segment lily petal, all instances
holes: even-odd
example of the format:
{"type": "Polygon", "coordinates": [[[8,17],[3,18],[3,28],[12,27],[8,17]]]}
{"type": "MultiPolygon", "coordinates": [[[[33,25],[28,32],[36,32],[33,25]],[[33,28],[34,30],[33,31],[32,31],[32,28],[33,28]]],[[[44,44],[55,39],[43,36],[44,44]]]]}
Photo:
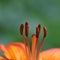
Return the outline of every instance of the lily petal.
{"type": "MultiPolygon", "coordinates": [[[[6,47],[2,45],[0,45],[0,47],[3,53],[6,57],[6,58],[16,60],[27,60],[27,56],[25,51],[23,50],[25,49],[21,49],[24,47],[20,48],[22,47],[18,46],[19,44],[14,45],[12,44],[11,44],[7,46],[6,47]]],[[[23,44],[21,44],[19,45],[23,46],[23,44]]]]}
{"type": "Polygon", "coordinates": [[[51,49],[44,51],[39,54],[39,59],[37,60],[60,60],[60,48],[54,48],[56,49],[51,49]]]}

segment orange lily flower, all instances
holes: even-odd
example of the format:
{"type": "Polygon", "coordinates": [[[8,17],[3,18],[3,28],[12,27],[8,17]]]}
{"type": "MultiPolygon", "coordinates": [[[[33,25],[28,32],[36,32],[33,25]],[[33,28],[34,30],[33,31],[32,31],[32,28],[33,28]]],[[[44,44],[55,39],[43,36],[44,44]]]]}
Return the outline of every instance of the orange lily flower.
{"type": "Polygon", "coordinates": [[[24,25],[22,23],[20,27],[20,32],[22,36],[22,39],[23,39],[24,43],[21,43],[21,42],[14,42],[14,43],[12,43],[6,46],[4,46],[4,45],[0,44],[0,48],[5,57],[5,58],[0,56],[0,60],[60,60],[60,48],[50,49],[42,52],[40,51],[42,47],[42,45],[44,41],[44,38],[46,37],[47,33],[46,27],[43,27],[44,34],[41,42],[41,40],[40,47],[38,48],[38,39],[39,39],[39,35],[41,30],[41,25],[40,24],[36,27],[36,34],[34,34],[32,35],[32,52],[30,48],[30,43],[29,44],[28,33],[29,33],[29,26],[27,22],[25,23],[25,37],[24,37],[23,30],[24,30],[24,25]],[[26,37],[26,38],[25,37],[26,37]]]}

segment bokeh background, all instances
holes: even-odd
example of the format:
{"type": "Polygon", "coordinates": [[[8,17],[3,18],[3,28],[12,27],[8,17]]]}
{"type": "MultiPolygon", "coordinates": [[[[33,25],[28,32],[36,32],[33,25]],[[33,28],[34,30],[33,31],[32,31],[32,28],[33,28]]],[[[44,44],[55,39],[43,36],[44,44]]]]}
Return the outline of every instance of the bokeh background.
{"type": "MultiPolygon", "coordinates": [[[[30,25],[30,29],[29,36],[30,42],[31,40],[31,35],[35,33],[35,28],[39,23],[43,25],[41,26],[46,26],[48,31],[47,37],[46,38],[44,42],[42,50],[45,50],[51,48],[59,48],[60,46],[60,0],[0,0],[0,43],[6,45],[10,43],[18,41],[17,42],[23,41],[22,40],[19,30],[20,24],[25,22],[28,21],[30,25]]],[[[41,41],[43,34],[43,33],[42,31],[39,41],[41,41]]]]}

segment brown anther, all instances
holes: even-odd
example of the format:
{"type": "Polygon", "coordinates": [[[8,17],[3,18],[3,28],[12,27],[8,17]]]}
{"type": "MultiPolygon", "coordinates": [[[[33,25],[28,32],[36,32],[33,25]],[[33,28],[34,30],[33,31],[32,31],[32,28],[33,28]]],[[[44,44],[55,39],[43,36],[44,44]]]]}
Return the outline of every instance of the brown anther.
{"type": "Polygon", "coordinates": [[[29,26],[27,21],[25,24],[25,34],[27,38],[28,36],[29,30],[29,26]]]}
{"type": "Polygon", "coordinates": [[[40,31],[41,29],[41,25],[39,24],[37,28],[36,26],[36,37],[39,38],[40,31]]]}
{"type": "Polygon", "coordinates": [[[21,24],[20,29],[20,34],[23,35],[23,32],[24,26],[25,25],[21,24]]]}
{"type": "Polygon", "coordinates": [[[39,38],[39,29],[40,28],[36,27],[36,37],[39,38]]]}
{"type": "Polygon", "coordinates": [[[46,27],[43,27],[44,33],[44,38],[45,38],[47,34],[47,30],[46,27]]]}
{"type": "Polygon", "coordinates": [[[41,24],[38,25],[39,31],[40,33],[41,28],[41,24]]]}

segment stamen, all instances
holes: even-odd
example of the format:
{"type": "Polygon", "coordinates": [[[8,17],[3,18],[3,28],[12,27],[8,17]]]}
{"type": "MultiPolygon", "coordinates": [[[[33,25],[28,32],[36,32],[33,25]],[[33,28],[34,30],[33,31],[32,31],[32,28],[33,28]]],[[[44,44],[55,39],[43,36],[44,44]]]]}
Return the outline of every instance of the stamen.
{"type": "Polygon", "coordinates": [[[26,38],[25,40],[23,32],[24,29],[24,25],[22,23],[20,27],[20,32],[22,36],[22,40],[23,39],[26,51],[27,54],[26,42],[26,38]]]}
{"type": "Polygon", "coordinates": [[[24,26],[25,25],[21,24],[20,29],[20,34],[23,35],[23,32],[24,26]]]}
{"type": "Polygon", "coordinates": [[[44,42],[44,38],[45,38],[47,34],[47,30],[46,27],[43,27],[44,34],[42,40],[40,44],[40,46],[38,50],[38,56],[39,54],[39,53],[41,49],[44,42]]]}
{"type": "Polygon", "coordinates": [[[25,24],[25,34],[27,38],[28,36],[29,30],[29,26],[27,21],[25,24]]]}
{"type": "Polygon", "coordinates": [[[25,29],[26,41],[28,49],[28,55],[30,59],[30,42],[28,38],[29,29],[29,25],[27,21],[25,24],[25,29]]]}
{"type": "Polygon", "coordinates": [[[20,27],[20,32],[22,36],[23,41],[24,41],[26,52],[27,55],[30,59],[30,43],[28,38],[29,28],[28,22],[26,22],[25,25],[25,34],[26,38],[25,38],[23,33],[24,25],[22,23],[20,27]],[[28,44],[26,48],[26,46],[27,42],[28,44]]]}
{"type": "Polygon", "coordinates": [[[40,44],[40,49],[41,49],[44,41],[44,37],[45,38],[47,34],[47,30],[46,27],[43,27],[44,35],[40,44]]]}

